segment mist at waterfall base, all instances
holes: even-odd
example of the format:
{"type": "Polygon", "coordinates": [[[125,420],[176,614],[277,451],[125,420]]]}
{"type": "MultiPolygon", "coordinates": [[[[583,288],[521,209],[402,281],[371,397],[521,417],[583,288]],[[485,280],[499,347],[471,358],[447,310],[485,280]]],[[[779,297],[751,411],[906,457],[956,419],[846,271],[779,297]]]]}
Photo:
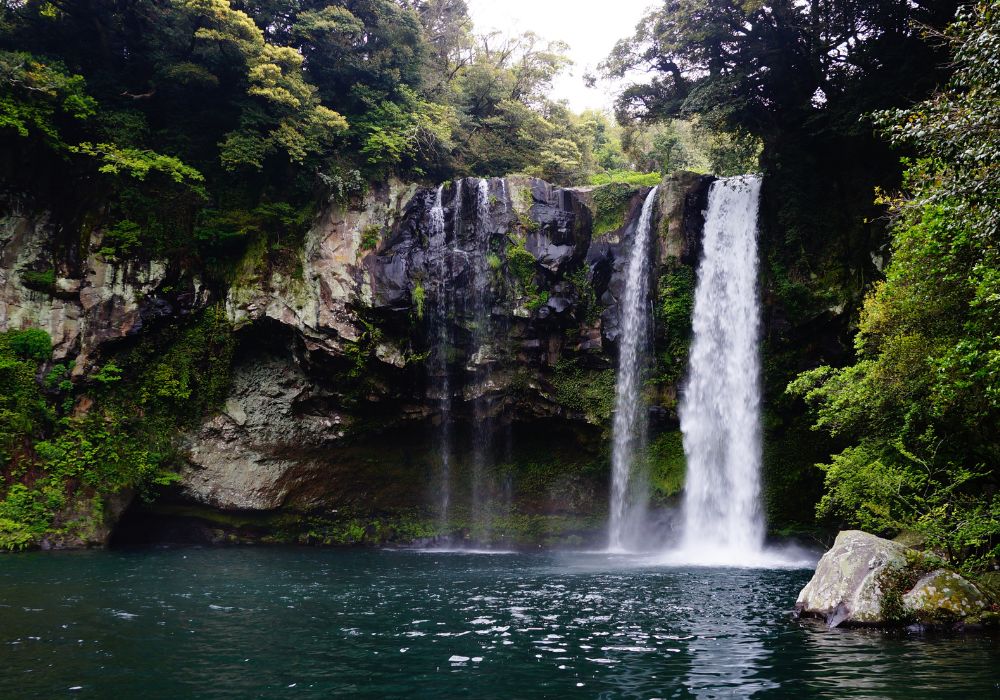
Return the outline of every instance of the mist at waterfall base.
{"type": "Polygon", "coordinates": [[[759,302],[757,292],[757,218],[761,180],[757,175],[717,179],[710,187],[704,219],[701,260],[697,270],[688,371],[678,409],[686,460],[685,488],[680,518],[674,518],[673,532],[665,533],[648,520],[646,494],[634,484],[646,480],[638,467],[645,444],[645,409],[641,394],[641,376],[648,363],[648,318],[649,240],[656,189],[647,197],[631,251],[622,312],[622,332],[613,431],[612,486],[609,533],[609,553],[638,553],[645,564],[756,567],[811,567],[816,561],[815,553],[794,545],[764,547],[766,529],[760,503],[761,437],[760,417],[759,302]]]}

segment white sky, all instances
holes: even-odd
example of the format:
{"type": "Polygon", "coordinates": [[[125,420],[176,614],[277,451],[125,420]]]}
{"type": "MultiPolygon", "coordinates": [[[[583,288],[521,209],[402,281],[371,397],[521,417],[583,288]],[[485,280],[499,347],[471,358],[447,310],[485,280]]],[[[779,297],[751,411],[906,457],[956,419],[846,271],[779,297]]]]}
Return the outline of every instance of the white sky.
{"type": "Polygon", "coordinates": [[[583,82],[583,74],[595,71],[597,64],[608,55],[617,41],[631,35],[647,8],[657,4],[656,0],[467,0],[476,33],[497,29],[507,33],[530,31],[549,40],[561,40],[570,45],[569,56],[575,63],[555,81],[551,96],[556,99],[567,99],[572,109],[579,111],[589,108],[608,109],[612,108],[614,87],[599,81],[594,89],[588,89],[583,82]]]}

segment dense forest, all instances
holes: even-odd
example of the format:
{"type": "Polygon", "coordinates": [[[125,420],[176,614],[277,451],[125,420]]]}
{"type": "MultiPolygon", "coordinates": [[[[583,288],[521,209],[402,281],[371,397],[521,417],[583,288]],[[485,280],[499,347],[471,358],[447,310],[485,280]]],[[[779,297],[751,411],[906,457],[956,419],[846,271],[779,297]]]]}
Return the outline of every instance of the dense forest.
{"type": "MultiPolygon", "coordinates": [[[[248,248],[262,246],[269,266],[295,274],[293,259],[320,208],[353,199],[389,178],[431,184],[466,176],[529,175],[563,186],[656,185],[664,175],[685,169],[725,176],[754,170],[765,174],[761,216],[761,280],[765,310],[765,473],[769,512],[781,510],[783,523],[824,531],[852,525],[883,535],[911,534],[954,563],[974,570],[988,568],[1000,559],[1000,260],[1000,3],[939,0],[749,0],[667,0],[651,12],[602,64],[603,78],[627,82],[612,114],[574,111],[548,96],[554,77],[567,66],[566,46],[531,35],[477,34],[463,0],[1,0],[0,5],[0,187],[6,202],[48,209],[59,237],[44,264],[21,274],[27,285],[58,299],[60,279],[85,260],[92,231],[102,231],[100,256],[114,263],[167,258],[198,272],[206,288],[225,290],[248,248]]],[[[55,527],[80,488],[97,498],[129,488],[149,498],[176,479],[175,437],[224,402],[236,340],[221,304],[149,335],[98,362],[53,361],[50,337],[38,328],[10,328],[0,336],[0,547],[24,548],[55,527]]]]}

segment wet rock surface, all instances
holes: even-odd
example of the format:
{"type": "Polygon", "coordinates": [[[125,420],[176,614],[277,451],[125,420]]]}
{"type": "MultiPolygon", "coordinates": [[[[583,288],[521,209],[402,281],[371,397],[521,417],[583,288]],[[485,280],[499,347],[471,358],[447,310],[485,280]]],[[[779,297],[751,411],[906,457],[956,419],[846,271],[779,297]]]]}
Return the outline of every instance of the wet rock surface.
{"type": "Polygon", "coordinates": [[[926,555],[908,548],[903,544],[857,530],[840,532],[833,546],[821,559],[813,577],[797,597],[796,610],[800,615],[824,619],[828,626],[895,626],[914,623],[933,626],[980,625],[988,616],[993,603],[981,589],[959,573],[941,568],[908,579],[907,572],[926,566],[926,555]]]}
{"type": "Polygon", "coordinates": [[[831,627],[847,624],[875,624],[882,620],[879,577],[889,568],[901,568],[906,564],[905,546],[861,531],[852,530],[841,532],[830,550],[821,558],[813,577],[797,597],[796,608],[803,615],[824,618],[831,627]]]}
{"type": "MultiPolygon", "coordinates": [[[[41,327],[53,335],[56,359],[76,359],[75,373],[82,378],[113,353],[119,343],[222,302],[242,348],[265,347],[260,353],[241,352],[224,406],[178,442],[186,466],[168,501],[232,513],[311,512],[354,507],[383,513],[418,507],[436,497],[412,483],[426,483],[446,392],[456,429],[472,444],[472,426],[486,419],[500,446],[517,427],[544,419],[568,446],[601,435],[602,408],[580,404],[580,391],[589,390],[594,404],[614,365],[625,263],[647,187],[633,187],[614,215],[621,225],[596,237],[593,232],[598,210],[591,188],[563,189],[530,177],[455,180],[442,186],[443,235],[435,238],[431,220],[438,189],[395,181],[378,184],[346,204],[329,204],[319,212],[291,265],[269,266],[260,249],[251,246],[223,286],[208,287],[179,260],[117,262],[101,255],[101,232],[95,229],[79,260],[49,269],[59,233],[46,214],[9,203],[0,222],[0,329],[41,327]],[[443,371],[451,377],[444,391],[437,380],[443,371]]],[[[682,174],[668,180],[660,204],[654,255],[660,267],[679,265],[690,252],[692,211],[709,179],[682,174]]],[[[591,513],[604,508],[604,476],[586,466],[596,455],[578,451],[545,479],[560,487],[529,499],[538,511],[591,513]]],[[[558,439],[538,454],[543,457],[562,448],[558,439]]],[[[517,458],[530,467],[538,458],[527,454],[517,458]]],[[[669,424],[672,409],[660,408],[669,424]]]]}

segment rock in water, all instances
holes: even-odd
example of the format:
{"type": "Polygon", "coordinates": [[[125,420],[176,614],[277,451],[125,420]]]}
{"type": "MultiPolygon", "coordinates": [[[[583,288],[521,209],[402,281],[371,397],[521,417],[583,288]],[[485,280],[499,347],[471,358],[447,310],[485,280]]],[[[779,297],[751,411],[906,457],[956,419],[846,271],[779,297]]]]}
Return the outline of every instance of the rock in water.
{"type": "Polygon", "coordinates": [[[988,601],[979,589],[959,574],[943,569],[937,569],[919,579],[912,589],[903,596],[903,602],[906,609],[912,611],[917,619],[922,622],[929,622],[977,618],[988,608],[988,601]]]}
{"type": "Polygon", "coordinates": [[[800,593],[796,603],[796,610],[802,615],[824,618],[832,628],[842,624],[878,624],[882,622],[881,605],[881,592],[878,582],[880,576],[888,567],[901,568],[906,564],[906,548],[902,545],[858,530],[840,531],[832,548],[821,558],[813,577],[800,593]]]}
{"type": "Polygon", "coordinates": [[[812,578],[798,596],[796,609],[801,615],[825,619],[830,628],[842,625],[897,625],[908,621],[932,625],[949,624],[980,624],[989,621],[991,604],[990,598],[969,581],[957,573],[941,568],[916,578],[921,567],[921,554],[900,543],[884,539],[861,531],[842,531],[837,537],[833,547],[822,557],[812,578]],[[903,590],[884,591],[881,586],[884,581],[904,582],[908,580],[903,590]],[[894,596],[897,602],[884,605],[887,595],[894,596]],[[897,575],[882,578],[892,568],[897,575]]]}

